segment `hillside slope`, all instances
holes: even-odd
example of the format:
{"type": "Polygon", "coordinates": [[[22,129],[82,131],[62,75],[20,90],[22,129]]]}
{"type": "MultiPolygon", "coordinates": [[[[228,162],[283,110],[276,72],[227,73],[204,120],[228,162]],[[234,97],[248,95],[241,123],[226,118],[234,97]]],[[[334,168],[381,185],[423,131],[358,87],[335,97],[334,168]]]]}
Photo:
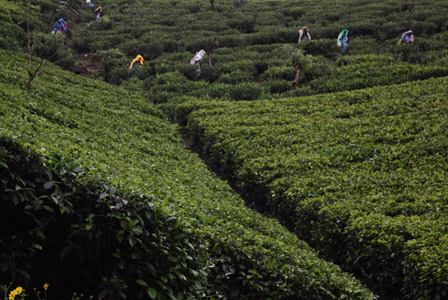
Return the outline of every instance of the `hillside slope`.
{"type": "MultiPolygon", "coordinates": [[[[63,67],[95,76],[138,93],[74,76],[53,67],[37,79],[29,93],[22,90],[26,82],[26,62],[24,57],[1,50],[0,91],[2,194],[4,201],[1,249],[1,281],[17,280],[30,285],[47,276],[63,290],[89,287],[104,297],[128,294],[130,298],[258,298],[367,299],[374,297],[355,280],[322,260],[306,245],[275,222],[246,209],[240,197],[208,171],[197,157],[184,149],[175,127],[151,103],[173,116],[176,110],[184,123],[189,118],[192,134],[222,173],[233,175],[255,202],[280,215],[283,222],[346,269],[363,278],[384,295],[425,299],[445,297],[445,231],[436,227],[444,223],[444,187],[437,176],[444,171],[443,145],[444,137],[437,126],[444,103],[446,79],[422,82],[416,81],[448,75],[447,25],[448,6],[441,0],[417,1],[411,15],[405,2],[390,0],[379,2],[369,1],[249,0],[239,12],[238,1],[215,0],[213,10],[208,0],[98,0],[91,9],[82,1],[35,0],[31,28],[37,41],[35,54],[63,60],[63,67]],[[71,37],[62,42],[62,34],[49,35],[54,21],[62,16],[71,22],[71,37]],[[351,30],[350,56],[341,56],[335,40],[342,28],[351,30]],[[400,34],[411,27],[416,35],[415,44],[396,46],[400,34]],[[308,26],[314,39],[297,45],[298,28],[308,26]],[[201,48],[209,52],[198,67],[188,64],[192,56],[201,48]],[[145,56],[145,64],[136,71],[129,71],[129,62],[138,54],[145,56]],[[74,280],[67,284],[61,282],[64,266],[72,271],[74,280]],[[101,4],[105,16],[97,20],[92,11],[101,4]],[[436,134],[428,146],[419,144],[426,140],[425,133],[436,134]],[[227,100],[269,100],[231,104],[227,100]],[[383,129],[372,134],[365,122],[383,129]],[[429,155],[428,169],[420,169],[416,162],[424,163],[429,155]],[[390,87],[341,93],[381,85],[390,87]],[[371,107],[380,96],[384,98],[378,107],[371,107]],[[376,170],[373,175],[364,168],[366,164],[376,170]],[[373,186],[362,185],[373,177],[373,186]],[[408,81],[408,86],[389,86],[408,81]],[[300,79],[292,84],[299,68],[300,79]],[[223,102],[197,102],[214,99],[223,102]],[[322,96],[294,98],[327,93],[322,96]],[[183,107],[177,104],[193,100],[183,107]]],[[[0,47],[19,52],[26,46],[25,22],[20,2],[4,1],[0,3],[0,47]]]]}
{"type": "Polygon", "coordinates": [[[448,291],[447,264],[447,205],[446,201],[448,162],[445,154],[448,146],[446,113],[448,109],[448,77],[397,85],[307,97],[247,102],[193,101],[177,107],[178,120],[186,125],[192,140],[219,172],[227,175],[249,200],[254,202],[265,211],[271,212],[320,251],[348,270],[364,278],[376,290],[389,297],[394,295],[399,299],[443,299],[448,291]]]}
{"type": "Polygon", "coordinates": [[[199,158],[184,148],[174,126],[162,118],[160,113],[139,95],[119,88],[71,74],[53,67],[37,78],[31,91],[25,91],[25,58],[0,50],[1,79],[0,86],[1,110],[0,132],[2,151],[2,201],[1,218],[3,234],[1,279],[10,281],[10,272],[19,283],[38,284],[39,280],[50,280],[54,287],[84,286],[111,296],[119,294],[135,299],[149,296],[155,299],[211,297],[233,299],[301,298],[314,299],[373,299],[372,294],[337,267],[319,259],[311,249],[275,221],[264,217],[246,208],[241,198],[232,191],[229,186],[210,173],[199,158]],[[74,271],[68,285],[66,276],[57,278],[64,268],[74,271]],[[25,228],[19,230],[10,223],[20,219],[25,228]],[[29,256],[28,247],[34,249],[29,256]],[[37,226],[29,216],[38,221],[37,226]],[[54,232],[55,225],[60,231],[54,232]]]}
{"type": "Polygon", "coordinates": [[[328,0],[316,2],[303,0],[247,1],[241,13],[235,5],[239,1],[215,0],[215,11],[207,0],[164,1],[166,0],[124,2],[109,0],[97,2],[104,8],[105,14],[101,25],[93,29],[94,37],[85,40],[79,50],[95,53],[115,49],[103,57],[107,68],[103,74],[105,80],[117,84],[127,81],[131,75],[125,70],[137,53],[145,57],[145,64],[137,73],[150,101],[165,106],[191,99],[250,100],[300,96],[385,85],[448,75],[446,45],[448,22],[444,17],[448,12],[448,6],[441,0],[419,1],[413,9],[410,22],[408,9],[404,2],[394,0],[378,2],[368,1],[338,1],[328,0]],[[348,29],[350,33],[349,53],[354,59],[341,56],[341,49],[337,47],[336,40],[341,29],[348,29]],[[413,29],[416,38],[414,44],[396,46],[401,34],[409,28],[413,29]],[[188,62],[199,49],[203,49],[208,53],[200,62],[200,71],[188,62]],[[313,40],[297,44],[299,31],[305,25],[310,31],[313,40]],[[302,68],[297,87],[293,83],[297,68],[302,68]]]}

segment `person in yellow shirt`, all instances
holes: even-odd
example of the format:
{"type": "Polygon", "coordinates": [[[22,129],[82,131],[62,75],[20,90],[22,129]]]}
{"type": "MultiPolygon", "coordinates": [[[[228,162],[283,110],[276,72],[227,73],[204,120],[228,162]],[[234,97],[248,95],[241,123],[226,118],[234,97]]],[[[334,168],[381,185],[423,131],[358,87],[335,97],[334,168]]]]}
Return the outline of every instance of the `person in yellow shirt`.
{"type": "Polygon", "coordinates": [[[131,74],[131,78],[133,78],[136,74],[138,70],[139,67],[143,66],[144,62],[144,58],[139,54],[133,59],[130,65],[131,74]]]}
{"type": "Polygon", "coordinates": [[[144,59],[140,54],[136,56],[132,61],[130,66],[130,70],[131,70],[138,67],[142,66],[144,63],[144,59]]]}
{"type": "Polygon", "coordinates": [[[102,14],[103,14],[102,9],[102,7],[100,6],[96,8],[94,12],[97,18],[97,19],[101,18],[102,14]]]}

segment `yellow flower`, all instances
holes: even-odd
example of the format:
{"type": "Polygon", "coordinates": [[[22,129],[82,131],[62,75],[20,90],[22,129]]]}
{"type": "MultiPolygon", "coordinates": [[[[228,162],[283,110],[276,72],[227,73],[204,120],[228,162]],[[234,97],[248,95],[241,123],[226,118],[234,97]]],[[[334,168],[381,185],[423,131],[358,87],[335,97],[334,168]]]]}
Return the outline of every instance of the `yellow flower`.
{"type": "Polygon", "coordinates": [[[9,300],[14,300],[15,296],[19,295],[23,292],[23,288],[19,286],[20,287],[18,287],[14,290],[10,292],[9,296],[9,300]]]}
{"type": "Polygon", "coordinates": [[[46,291],[48,289],[49,285],[50,284],[46,283],[43,285],[44,290],[46,291]]]}

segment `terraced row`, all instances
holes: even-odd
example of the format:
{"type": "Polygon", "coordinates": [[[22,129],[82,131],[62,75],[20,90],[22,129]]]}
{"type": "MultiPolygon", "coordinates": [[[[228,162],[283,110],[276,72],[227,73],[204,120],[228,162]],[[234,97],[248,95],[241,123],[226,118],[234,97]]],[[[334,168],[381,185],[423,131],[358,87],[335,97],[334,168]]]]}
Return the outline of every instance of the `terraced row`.
{"type": "Polygon", "coordinates": [[[373,287],[390,297],[402,288],[397,297],[415,299],[443,299],[448,291],[446,255],[448,233],[446,227],[448,207],[446,202],[448,161],[445,154],[448,146],[446,113],[448,109],[447,77],[392,86],[306,97],[248,102],[191,101],[177,107],[176,113],[178,121],[186,126],[193,142],[200,148],[216,168],[241,188],[248,198],[266,211],[272,212],[298,234],[324,254],[352,272],[367,279],[373,287]]]}
{"type": "Polygon", "coordinates": [[[111,85],[94,81],[53,68],[37,78],[30,93],[22,89],[26,82],[26,58],[0,50],[0,118],[2,193],[1,228],[6,231],[2,236],[0,263],[2,280],[11,280],[10,273],[20,282],[32,283],[42,279],[33,276],[43,271],[42,262],[50,270],[62,270],[73,262],[77,272],[72,279],[49,272],[54,289],[68,281],[74,284],[81,281],[93,288],[102,290],[102,295],[119,294],[129,298],[180,299],[209,297],[235,299],[301,298],[316,299],[373,299],[372,294],[351,277],[341,272],[338,267],[319,259],[314,251],[274,220],[262,216],[246,208],[241,198],[225,183],[212,174],[197,156],[184,149],[175,126],[164,120],[160,113],[139,95],[111,85]],[[25,229],[8,223],[20,219],[35,227],[25,229]],[[26,180],[18,180],[20,173],[12,173],[22,163],[26,180]],[[49,238],[55,227],[60,229],[58,239],[49,238]],[[21,196],[35,190],[45,194],[26,197],[21,196]],[[40,164],[35,174],[26,171],[40,164]],[[48,234],[47,238],[35,236],[34,232],[48,234]],[[30,216],[42,222],[26,222],[30,216]],[[89,193],[85,192],[86,186],[93,186],[89,193]],[[27,159],[28,154],[39,159],[27,159]],[[35,250],[28,253],[28,246],[35,250]]]}

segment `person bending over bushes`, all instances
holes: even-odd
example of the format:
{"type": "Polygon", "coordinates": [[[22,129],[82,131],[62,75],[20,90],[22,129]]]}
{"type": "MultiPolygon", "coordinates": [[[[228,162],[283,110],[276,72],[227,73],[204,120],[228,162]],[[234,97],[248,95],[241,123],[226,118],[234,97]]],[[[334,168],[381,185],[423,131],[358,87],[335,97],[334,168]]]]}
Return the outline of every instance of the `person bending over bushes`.
{"type": "Polygon", "coordinates": [[[413,43],[414,41],[414,36],[412,30],[410,30],[405,32],[404,32],[401,37],[397,44],[397,45],[413,43]]]}
{"type": "Polygon", "coordinates": [[[342,30],[338,37],[337,42],[338,46],[341,47],[342,51],[342,55],[347,55],[348,53],[348,49],[347,51],[349,40],[348,36],[349,32],[349,31],[345,29],[343,30],[342,30]]]}
{"type": "Polygon", "coordinates": [[[131,78],[133,78],[136,74],[138,70],[139,67],[143,66],[144,62],[144,58],[139,54],[133,59],[130,65],[131,74],[131,78]]]}
{"type": "Polygon", "coordinates": [[[301,43],[303,41],[311,40],[311,37],[309,31],[306,27],[303,27],[303,28],[299,30],[299,36],[298,43],[301,43]]]}

